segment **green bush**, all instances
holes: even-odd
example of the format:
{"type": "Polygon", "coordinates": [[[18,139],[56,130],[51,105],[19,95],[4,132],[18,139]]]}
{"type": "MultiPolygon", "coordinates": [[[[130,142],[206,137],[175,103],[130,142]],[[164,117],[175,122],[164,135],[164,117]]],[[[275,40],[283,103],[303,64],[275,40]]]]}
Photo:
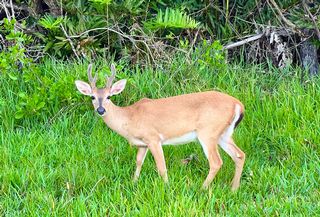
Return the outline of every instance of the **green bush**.
{"type": "Polygon", "coordinates": [[[16,22],[14,19],[10,21],[8,19],[4,19],[4,24],[1,28],[1,32],[4,33],[7,44],[0,52],[1,90],[4,96],[0,98],[0,103],[1,107],[0,112],[0,118],[1,120],[14,118],[21,121],[15,121],[15,124],[21,124],[23,120],[38,117],[42,114],[43,115],[51,116],[64,106],[72,104],[76,101],[77,96],[74,90],[74,82],[75,76],[71,73],[57,77],[51,73],[47,74],[43,67],[39,67],[38,63],[33,62],[32,58],[29,58],[26,52],[26,47],[32,39],[31,37],[18,30],[15,26],[16,22]]]}
{"type": "MultiPolygon", "coordinates": [[[[118,59],[129,56],[135,62],[147,62],[154,51],[154,56],[163,54],[156,49],[169,53],[172,47],[178,47],[181,40],[190,40],[189,46],[196,46],[203,40],[220,40],[222,44],[225,44],[256,32],[262,32],[268,26],[279,26],[279,19],[273,19],[278,15],[273,6],[256,0],[197,1],[193,0],[183,1],[170,1],[166,0],[158,1],[126,0],[122,1],[102,0],[75,0],[65,1],[52,0],[50,5],[45,4],[46,1],[32,1],[22,0],[15,3],[18,7],[22,4],[28,5],[27,10],[19,16],[20,21],[27,20],[29,31],[44,47],[44,51],[50,55],[63,59],[68,59],[76,55],[89,59],[97,56],[114,57],[118,59]],[[31,12],[37,8],[39,13],[31,12]],[[53,12],[57,7],[59,12],[53,12]]],[[[287,0],[276,2],[287,18],[300,28],[314,28],[314,24],[305,13],[300,1],[287,0]]],[[[316,4],[310,4],[309,9],[315,18],[320,6],[316,4]]]]}
{"type": "Polygon", "coordinates": [[[31,42],[32,38],[21,31],[17,30],[15,25],[16,21],[15,19],[9,20],[6,17],[3,21],[3,25],[0,26],[0,32],[5,36],[4,43],[1,48],[0,59],[0,71],[4,74],[10,77],[9,78],[13,80],[17,80],[17,76],[14,72],[21,71],[32,64],[32,59],[26,55],[26,46],[31,42]]]}
{"type": "Polygon", "coordinates": [[[209,41],[204,40],[201,46],[199,46],[196,50],[196,54],[198,57],[198,61],[200,65],[200,68],[211,67],[209,68],[218,69],[222,69],[226,66],[225,59],[225,55],[223,49],[223,47],[219,41],[214,41],[213,43],[207,42],[209,41]]]}

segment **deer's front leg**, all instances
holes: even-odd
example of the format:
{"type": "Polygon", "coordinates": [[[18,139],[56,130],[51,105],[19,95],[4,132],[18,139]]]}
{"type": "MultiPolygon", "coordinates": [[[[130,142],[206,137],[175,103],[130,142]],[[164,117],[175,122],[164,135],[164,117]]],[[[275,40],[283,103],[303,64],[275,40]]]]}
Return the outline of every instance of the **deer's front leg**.
{"type": "Polygon", "coordinates": [[[136,160],[136,169],[133,180],[135,182],[137,181],[140,175],[141,168],[142,166],[147,153],[148,149],[147,147],[139,147],[138,150],[136,160]]]}
{"type": "Polygon", "coordinates": [[[149,143],[148,147],[154,158],[156,163],[157,168],[159,173],[162,177],[165,183],[169,182],[168,181],[167,171],[166,167],[165,160],[162,147],[160,142],[152,142],[154,143],[149,143]]]}

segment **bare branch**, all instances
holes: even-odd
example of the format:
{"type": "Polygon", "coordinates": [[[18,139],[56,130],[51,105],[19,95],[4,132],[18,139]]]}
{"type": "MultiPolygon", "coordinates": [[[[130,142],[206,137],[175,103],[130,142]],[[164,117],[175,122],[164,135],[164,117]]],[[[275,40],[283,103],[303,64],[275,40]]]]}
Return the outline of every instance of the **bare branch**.
{"type": "Polygon", "coordinates": [[[1,43],[5,43],[3,42],[5,41],[3,36],[2,35],[1,33],[0,36],[1,43]]]}
{"type": "Polygon", "coordinates": [[[8,8],[11,8],[11,10],[25,11],[29,12],[29,10],[27,6],[25,5],[18,6],[18,5],[12,3],[12,0],[10,0],[10,3],[6,2],[3,0],[2,1],[2,3],[0,5],[3,9],[4,7],[8,8]]]}
{"type": "Polygon", "coordinates": [[[289,20],[285,17],[281,11],[281,10],[277,4],[274,0],[268,0],[268,3],[271,3],[272,5],[276,10],[278,14],[281,18],[285,24],[293,29],[297,29],[296,25],[294,24],[289,20]]]}
{"type": "Polygon", "coordinates": [[[15,19],[14,9],[13,5],[12,0],[10,0],[11,14],[12,18],[15,19]]]}
{"type": "Polygon", "coordinates": [[[7,2],[4,2],[4,0],[2,0],[1,5],[1,6],[4,10],[7,18],[10,22],[11,21],[11,17],[12,18],[9,12],[7,7],[10,6],[7,2]]]}
{"type": "Polygon", "coordinates": [[[194,37],[194,39],[191,44],[189,51],[187,53],[187,57],[190,58],[190,54],[192,51],[198,37],[199,31],[198,29],[194,37]]]}
{"type": "Polygon", "coordinates": [[[60,26],[64,33],[66,37],[66,38],[68,41],[76,57],[79,62],[80,60],[80,59],[76,51],[70,36],[68,35],[62,24],[60,24],[60,26]]]}
{"type": "Polygon", "coordinates": [[[229,49],[230,49],[243,45],[252,41],[254,41],[260,39],[264,34],[265,33],[260,33],[240,41],[224,46],[224,49],[228,50],[229,49]]]}
{"type": "Polygon", "coordinates": [[[313,15],[308,8],[307,4],[306,4],[305,0],[303,0],[302,3],[304,9],[306,13],[307,13],[311,20],[314,26],[318,39],[320,40],[320,32],[316,22],[313,15]]]}
{"type": "Polygon", "coordinates": [[[156,63],[153,56],[151,51],[149,47],[145,41],[140,39],[134,39],[132,36],[128,35],[125,34],[121,32],[108,27],[100,27],[102,28],[98,28],[90,29],[86,31],[81,33],[82,34],[71,36],[68,37],[71,38],[78,38],[89,33],[90,32],[100,30],[104,30],[108,31],[113,32],[131,41],[135,48],[142,52],[151,57],[153,63],[156,64],[156,63]],[[148,52],[148,53],[143,50],[136,45],[136,41],[137,42],[143,43],[146,48],[148,52]]]}

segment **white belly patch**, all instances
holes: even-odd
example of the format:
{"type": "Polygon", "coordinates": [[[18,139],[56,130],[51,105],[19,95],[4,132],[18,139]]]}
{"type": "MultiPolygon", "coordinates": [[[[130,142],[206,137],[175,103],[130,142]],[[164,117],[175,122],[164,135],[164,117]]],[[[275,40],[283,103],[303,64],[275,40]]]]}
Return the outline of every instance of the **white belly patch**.
{"type": "Polygon", "coordinates": [[[131,144],[138,146],[147,146],[142,140],[134,138],[132,138],[129,140],[131,144]]]}
{"type": "Polygon", "coordinates": [[[190,132],[178,137],[167,139],[162,142],[163,145],[176,145],[183,144],[191,142],[196,141],[197,137],[197,133],[195,131],[191,131],[193,132],[190,132]]]}
{"type": "MultiPolygon", "coordinates": [[[[162,135],[160,133],[161,143],[163,145],[175,145],[184,144],[198,140],[197,139],[197,133],[194,131],[187,133],[181,136],[168,139],[164,139],[162,135]]],[[[142,140],[134,138],[131,138],[129,141],[133,144],[139,146],[148,146],[142,140]]]]}

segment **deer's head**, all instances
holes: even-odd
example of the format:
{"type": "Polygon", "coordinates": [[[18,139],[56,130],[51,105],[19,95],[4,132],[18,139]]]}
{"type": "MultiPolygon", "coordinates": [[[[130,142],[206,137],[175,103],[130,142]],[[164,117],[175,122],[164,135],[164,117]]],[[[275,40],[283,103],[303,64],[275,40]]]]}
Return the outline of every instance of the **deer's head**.
{"type": "Polygon", "coordinates": [[[89,96],[91,96],[93,105],[95,110],[97,111],[99,115],[103,116],[106,114],[108,106],[109,105],[111,96],[116,95],[120,93],[124,90],[126,83],[126,79],[125,79],[118,81],[112,85],[112,83],[115,77],[116,72],[114,64],[111,65],[111,73],[112,73],[110,77],[106,76],[106,80],[107,84],[104,88],[97,88],[96,85],[97,77],[97,73],[93,78],[92,73],[92,65],[91,63],[88,67],[88,76],[89,84],[83,81],[77,80],[75,82],[77,89],[83,94],[89,96]]]}

